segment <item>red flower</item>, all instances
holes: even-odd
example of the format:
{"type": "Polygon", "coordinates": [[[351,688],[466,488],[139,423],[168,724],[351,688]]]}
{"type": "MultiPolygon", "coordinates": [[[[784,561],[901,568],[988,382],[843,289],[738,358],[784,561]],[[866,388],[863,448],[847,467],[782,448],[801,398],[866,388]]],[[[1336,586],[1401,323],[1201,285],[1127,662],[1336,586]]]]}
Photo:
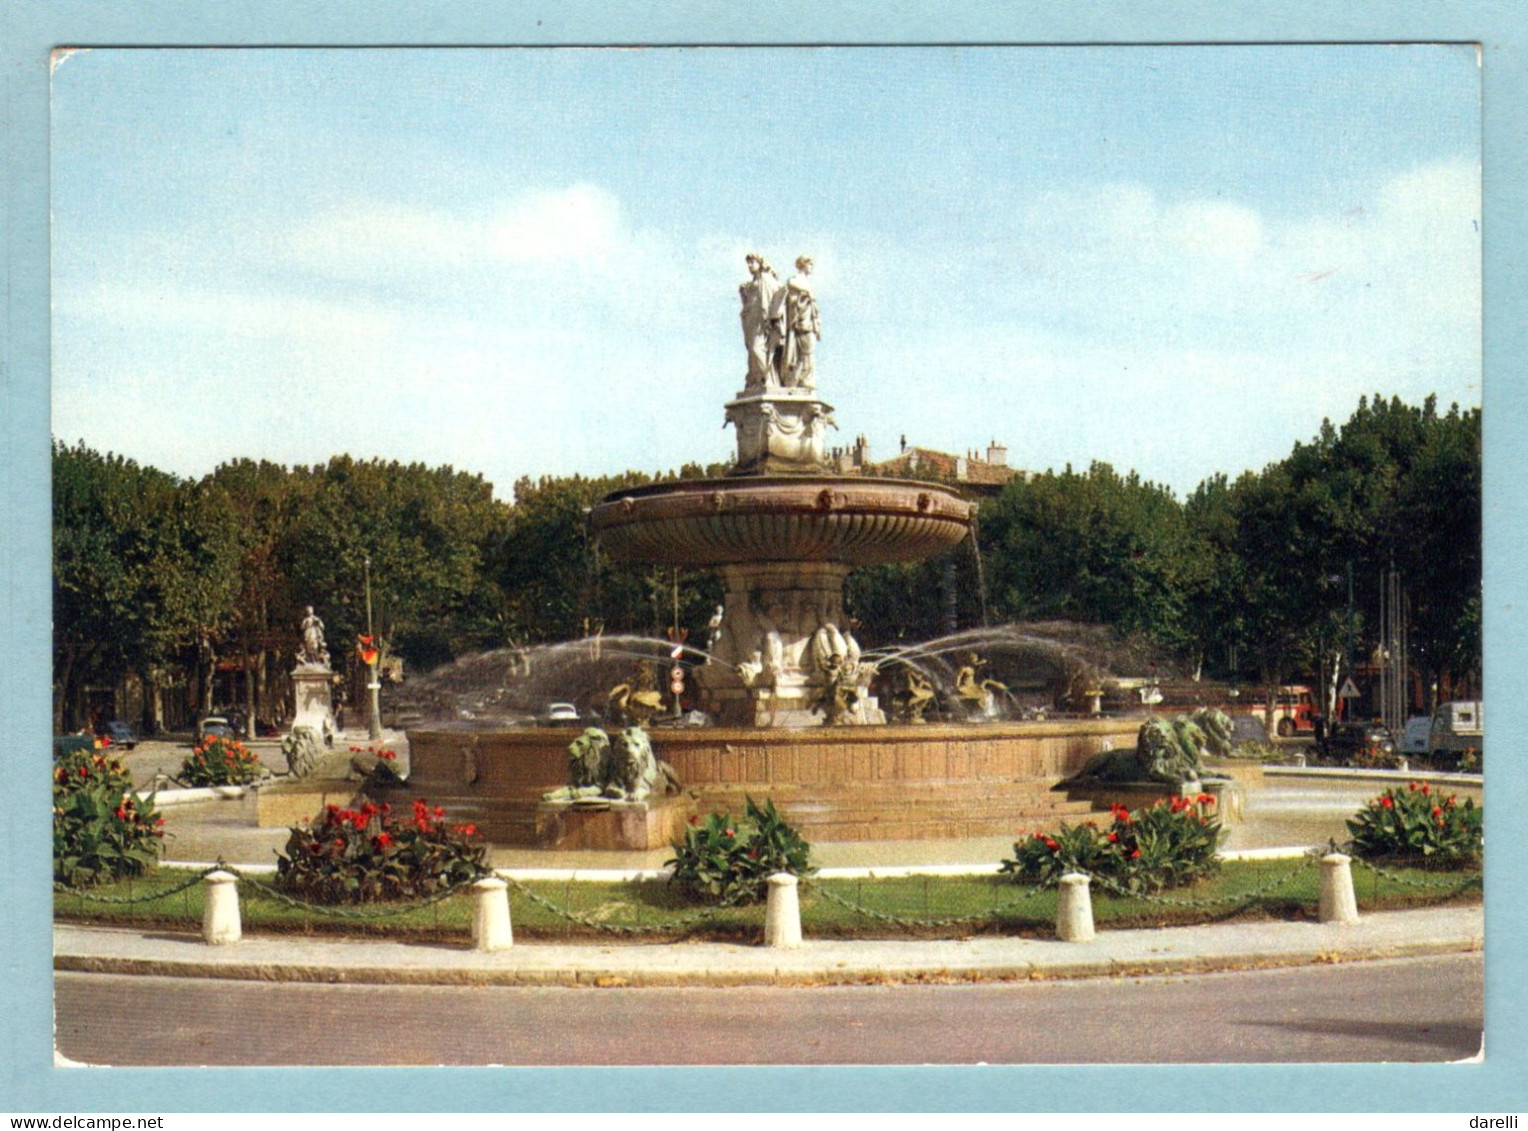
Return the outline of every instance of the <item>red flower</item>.
{"type": "Polygon", "coordinates": [[[1058,850],[1059,846],[1055,840],[1047,836],[1044,839],[1047,848],[1053,851],[1058,850]]]}
{"type": "Polygon", "coordinates": [[[1414,792],[1418,791],[1420,785],[1415,781],[1413,781],[1408,784],[1409,791],[1414,792]]]}
{"type": "Polygon", "coordinates": [[[165,823],[165,819],[161,817],[157,819],[155,823],[156,827],[162,827],[165,823]]]}
{"type": "Polygon", "coordinates": [[[723,835],[729,838],[735,836],[735,829],[731,828],[724,829],[723,835]]]}
{"type": "Polygon", "coordinates": [[[1421,790],[1424,796],[1430,795],[1430,783],[1423,783],[1421,790]]]}
{"type": "Polygon", "coordinates": [[[433,812],[433,815],[436,820],[442,819],[445,815],[444,809],[440,807],[436,807],[433,812]]]}
{"type": "Polygon", "coordinates": [[[87,778],[89,773],[88,767],[82,765],[79,769],[79,773],[82,778],[87,778]]]}
{"type": "Polygon", "coordinates": [[[118,820],[126,820],[127,816],[127,812],[123,807],[119,806],[115,811],[115,815],[118,820]]]}
{"type": "Polygon", "coordinates": [[[1137,848],[1131,852],[1130,859],[1138,859],[1141,854],[1140,850],[1137,848]]]}
{"type": "Polygon", "coordinates": [[[1106,838],[1109,843],[1117,843],[1119,840],[1118,834],[1113,832],[1108,833],[1106,838]]]}
{"type": "Polygon", "coordinates": [[[1216,804],[1216,799],[1213,795],[1206,793],[1201,793],[1196,797],[1196,802],[1201,805],[1212,806],[1216,804]]]}
{"type": "Polygon", "coordinates": [[[1380,805],[1386,809],[1392,809],[1394,804],[1392,799],[1388,794],[1380,798],[1380,805]]]}
{"type": "Polygon", "coordinates": [[[477,834],[477,830],[475,824],[468,823],[459,827],[458,831],[463,835],[468,836],[473,836],[477,834]]]}
{"type": "Polygon", "coordinates": [[[374,840],[374,845],[380,850],[384,850],[393,844],[393,838],[386,832],[381,832],[374,840]]]}
{"type": "Polygon", "coordinates": [[[688,824],[693,827],[698,827],[700,823],[700,818],[696,815],[692,815],[688,820],[688,824]]]}

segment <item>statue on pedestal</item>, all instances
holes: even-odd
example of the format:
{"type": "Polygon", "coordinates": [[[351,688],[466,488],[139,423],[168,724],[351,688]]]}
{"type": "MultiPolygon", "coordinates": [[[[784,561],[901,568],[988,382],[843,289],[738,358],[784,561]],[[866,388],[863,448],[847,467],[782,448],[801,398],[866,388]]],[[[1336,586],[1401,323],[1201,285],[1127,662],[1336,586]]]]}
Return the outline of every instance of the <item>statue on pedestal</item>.
{"type": "Polygon", "coordinates": [[[302,644],[297,654],[298,664],[327,668],[330,664],[330,656],[325,643],[323,621],[315,614],[313,606],[306,606],[306,614],[301,624],[302,644]]]}
{"type": "Polygon", "coordinates": [[[814,264],[810,257],[802,256],[796,260],[797,273],[775,294],[771,320],[780,343],[778,358],[779,381],[782,386],[810,392],[815,390],[814,348],[821,335],[819,314],[810,279],[814,264]]]}
{"type": "Polygon", "coordinates": [[[770,317],[781,284],[774,272],[760,255],[751,252],[746,258],[750,279],[739,286],[742,307],[741,318],[748,364],[744,387],[746,391],[760,391],[778,386],[778,375],[773,354],[775,336],[772,332],[770,317]]]}

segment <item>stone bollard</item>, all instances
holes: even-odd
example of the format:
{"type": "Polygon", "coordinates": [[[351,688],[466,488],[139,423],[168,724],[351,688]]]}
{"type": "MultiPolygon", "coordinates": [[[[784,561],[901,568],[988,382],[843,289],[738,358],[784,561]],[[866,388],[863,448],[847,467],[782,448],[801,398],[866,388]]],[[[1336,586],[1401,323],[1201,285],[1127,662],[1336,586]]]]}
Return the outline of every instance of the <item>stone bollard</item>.
{"type": "Polygon", "coordinates": [[[1093,940],[1095,934],[1090,892],[1090,876],[1080,873],[1067,873],[1059,880],[1056,931],[1059,940],[1071,942],[1085,942],[1093,940]]]}
{"type": "Polygon", "coordinates": [[[510,948],[513,944],[511,921],[506,881],[496,876],[479,879],[472,885],[476,895],[472,928],[472,937],[475,951],[490,952],[510,948]]]}
{"type": "Polygon", "coordinates": [[[802,936],[798,890],[798,877],[788,873],[776,873],[769,876],[764,936],[765,946],[779,948],[794,948],[802,945],[802,936]]]}
{"type": "Polygon", "coordinates": [[[237,942],[242,938],[242,929],[236,876],[226,871],[218,870],[207,874],[204,878],[204,910],[202,934],[205,943],[209,945],[219,945],[237,942]]]}
{"type": "Polygon", "coordinates": [[[1321,857],[1322,873],[1317,916],[1322,923],[1350,924],[1357,923],[1359,919],[1350,866],[1350,857],[1340,853],[1332,853],[1321,857]]]}

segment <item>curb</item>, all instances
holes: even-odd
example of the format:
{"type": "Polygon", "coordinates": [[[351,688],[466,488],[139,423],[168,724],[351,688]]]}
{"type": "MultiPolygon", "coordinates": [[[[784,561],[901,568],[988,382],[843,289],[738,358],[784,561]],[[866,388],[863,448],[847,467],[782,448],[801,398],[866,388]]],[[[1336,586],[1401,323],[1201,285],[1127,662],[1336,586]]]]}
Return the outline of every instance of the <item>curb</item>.
{"type": "Polygon", "coordinates": [[[802,962],[749,969],[703,966],[687,969],[636,967],[616,960],[600,968],[517,967],[499,964],[471,967],[344,966],[331,964],[186,960],[108,956],[59,955],[53,960],[56,972],[306,984],[620,988],[669,987],[828,986],[1036,981],[1198,974],[1475,953],[1485,949],[1482,937],[1410,941],[1203,956],[1190,955],[1127,959],[1114,957],[1036,962],[1002,961],[810,966],[811,942],[795,953],[802,962]]]}

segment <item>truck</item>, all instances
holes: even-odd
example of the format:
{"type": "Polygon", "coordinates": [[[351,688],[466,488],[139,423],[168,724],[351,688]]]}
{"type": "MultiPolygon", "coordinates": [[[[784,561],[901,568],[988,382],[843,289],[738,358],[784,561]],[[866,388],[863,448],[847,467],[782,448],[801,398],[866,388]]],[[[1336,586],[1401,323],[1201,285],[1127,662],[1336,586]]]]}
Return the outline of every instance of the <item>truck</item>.
{"type": "Polygon", "coordinates": [[[1273,700],[1273,710],[1269,711],[1267,701],[1255,702],[1250,706],[1250,713],[1262,721],[1269,732],[1285,738],[1314,732],[1316,709],[1315,700],[1310,687],[1306,685],[1288,685],[1277,688],[1273,700]]]}
{"type": "Polygon", "coordinates": [[[1483,700],[1462,700],[1441,703],[1433,714],[1429,737],[1429,746],[1435,759],[1450,760],[1467,765],[1473,760],[1475,764],[1472,768],[1478,768],[1483,754],[1483,700]]]}

